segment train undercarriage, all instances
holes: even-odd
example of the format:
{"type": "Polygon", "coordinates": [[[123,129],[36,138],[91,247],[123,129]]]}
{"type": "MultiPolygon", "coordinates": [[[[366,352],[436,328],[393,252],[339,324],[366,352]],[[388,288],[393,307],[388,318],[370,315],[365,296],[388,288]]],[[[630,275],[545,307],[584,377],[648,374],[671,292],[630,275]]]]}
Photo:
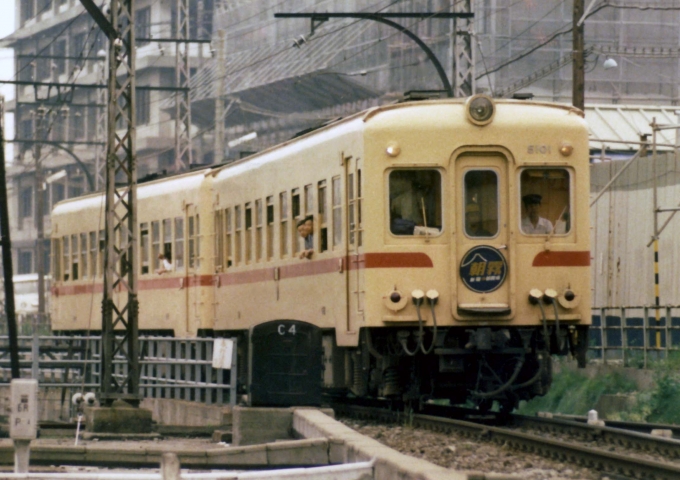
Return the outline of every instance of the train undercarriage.
{"type": "Polygon", "coordinates": [[[547,394],[552,381],[552,355],[571,355],[584,367],[587,344],[587,327],[571,327],[563,325],[559,328],[528,327],[520,328],[499,327],[438,329],[435,333],[401,329],[362,329],[360,346],[346,355],[349,390],[356,396],[390,398],[416,407],[431,399],[448,399],[451,404],[473,403],[482,411],[490,409],[496,400],[501,411],[512,411],[520,401],[547,394]]]}

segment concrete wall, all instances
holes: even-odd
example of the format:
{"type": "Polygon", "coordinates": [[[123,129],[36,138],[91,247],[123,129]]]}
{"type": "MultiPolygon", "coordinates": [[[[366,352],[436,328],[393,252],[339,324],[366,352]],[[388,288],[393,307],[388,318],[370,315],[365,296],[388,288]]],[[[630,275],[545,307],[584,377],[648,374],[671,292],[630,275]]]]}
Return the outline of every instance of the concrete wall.
{"type": "Polygon", "coordinates": [[[152,414],[152,418],[155,423],[163,425],[199,426],[197,427],[231,425],[232,421],[232,411],[230,406],[206,405],[188,401],[169,399],[159,399],[147,398],[142,401],[141,407],[151,410],[152,414]]]}

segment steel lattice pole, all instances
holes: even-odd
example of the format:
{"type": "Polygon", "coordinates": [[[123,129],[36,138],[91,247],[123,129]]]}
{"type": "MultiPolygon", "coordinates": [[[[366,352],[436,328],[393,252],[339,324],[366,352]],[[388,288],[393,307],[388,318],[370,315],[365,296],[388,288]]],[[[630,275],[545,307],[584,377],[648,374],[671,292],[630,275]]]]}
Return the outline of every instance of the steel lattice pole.
{"type": "MultiPolygon", "coordinates": [[[[455,54],[454,95],[457,97],[463,97],[474,95],[476,91],[475,78],[474,32],[474,17],[461,17],[455,19],[455,54]]],[[[472,4],[473,0],[464,0],[455,3],[455,11],[458,13],[473,13],[472,4]]]]}
{"type": "MultiPolygon", "coordinates": [[[[107,105],[107,90],[104,88],[99,88],[96,95],[97,112],[96,116],[97,122],[96,127],[96,138],[97,142],[105,143],[107,136],[107,126],[106,122],[108,117],[107,112],[102,106],[107,105]]],[[[95,187],[96,191],[100,191],[105,184],[105,155],[104,146],[97,145],[95,148],[95,187]]],[[[106,61],[106,57],[97,62],[97,68],[98,80],[102,86],[106,84],[107,80],[106,61]]]]}
{"type": "Polygon", "coordinates": [[[109,46],[108,111],[108,133],[106,163],[106,208],[104,289],[102,304],[102,355],[101,400],[107,406],[116,399],[121,399],[137,404],[140,400],[139,389],[138,305],[137,290],[138,255],[136,236],[136,162],[134,0],[111,0],[110,23],[116,30],[116,38],[110,38],[109,46]],[[122,356],[127,362],[120,371],[114,371],[113,361],[116,356],[122,356]]]}
{"type": "Polygon", "coordinates": [[[189,85],[190,80],[189,57],[189,45],[187,41],[189,37],[189,0],[177,0],[176,29],[177,34],[176,53],[176,86],[178,90],[175,97],[175,104],[176,108],[175,117],[175,171],[181,171],[189,169],[192,162],[192,153],[190,131],[191,123],[189,85]]]}

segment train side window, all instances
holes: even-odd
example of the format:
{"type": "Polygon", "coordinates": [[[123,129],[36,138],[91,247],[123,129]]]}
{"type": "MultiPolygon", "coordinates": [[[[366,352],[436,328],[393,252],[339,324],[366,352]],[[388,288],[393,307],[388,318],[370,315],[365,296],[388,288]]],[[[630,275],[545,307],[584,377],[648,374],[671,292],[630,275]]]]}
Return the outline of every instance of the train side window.
{"type": "Polygon", "coordinates": [[[219,209],[215,211],[214,218],[214,246],[213,244],[214,251],[215,263],[214,267],[216,272],[222,271],[224,262],[224,227],[223,222],[224,214],[223,210],[219,209]]]}
{"type": "Polygon", "coordinates": [[[319,242],[320,252],[328,251],[328,239],[327,216],[327,207],[326,180],[318,181],[318,216],[317,221],[319,228],[320,240],[319,242]]]}
{"type": "Polygon", "coordinates": [[[70,278],[70,269],[71,265],[70,258],[70,239],[68,235],[63,237],[63,261],[62,263],[64,271],[63,274],[63,280],[67,282],[70,278]]]}
{"type": "Polygon", "coordinates": [[[241,237],[242,223],[241,206],[234,206],[235,227],[234,244],[235,257],[234,264],[239,265],[242,261],[242,248],[241,237]]]}
{"type": "Polygon", "coordinates": [[[97,235],[97,231],[93,232],[89,232],[89,236],[90,242],[89,240],[90,254],[90,266],[93,278],[97,276],[98,273],[97,270],[98,265],[97,260],[98,244],[97,235]]]}
{"type": "Polygon", "coordinates": [[[299,188],[294,188],[292,191],[292,211],[293,219],[294,219],[298,218],[301,214],[300,201],[300,195],[299,188]]]}
{"type": "Polygon", "coordinates": [[[252,262],[253,258],[253,249],[252,247],[253,237],[252,206],[253,205],[249,202],[245,204],[245,263],[247,264],[252,262]]]}
{"type": "Polygon", "coordinates": [[[292,190],[291,198],[292,208],[292,221],[290,227],[293,239],[292,246],[292,253],[294,257],[301,251],[303,239],[298,235],[297,228],[297,223],[301,218],[300,191],[298,187],[292,190]]]}
{"type": "Polygon", "coordinates": [[[465,234],[470,237],[478,237],[488,238],[496,236],[499,230],[498,181],[497,173],[492,170],[468,170],[464,176],[464,200],[461,208],[465,210],[463,217],[465,234]]]}
{"type": "Polygon", "coordinates": [[[304,187],[305,191],[305,215],[312,215],[314,210],[313,187],[311,184],[304,187]]]}
{"type": "Polygon", "coordinates": [[[168,218],[163,220],[163,247],[162,252],[165,257],[169,257],[172,264],[174,260],[172,249],[172,219],[168,218]]]}
{"type": "Polygon", "coordinates": [[[120,272],[121,278],[128,274],[128,266],[127,248],[128,242],[130,238],[129,232],[126,225],[122,225],[119,231],[117,247],[121,249],[121,253],[119,263],[120,272]]]}
{"type": "Polygon", "coordinates": [[[226,269],[232,265],[232,224],[231,209],[227,207],[224,211],[224,216],[226,235],[225,244],[226,242],[226,269]]]}
{"type": "Polygon", "coordinates": [[[54,273],[54,278],[58,280],[62,278],[61,273],[61,238],[56,238],[52,240],[52,256],[53,266],[52,270],[54,273]]]}
{"type": "Polygon", "coordinates": [[[262,199],[255,200],[255,224],[256,228],[255,237],[255,261],[260,262],[262,259],[263,228],[263,218],[262,199]]]}
{"type": "Polygon", "coordinates": [[[173,266],[175,271],[179,271],[184,270],[184,217],[175,217],[174,221],[175,235],[175,247],[174,251],[175,255],[173,261],[173,266]]]}
{"type": "Polygon", "coordinates": [[[332,178],[332,194],[333,216],[332,235],[333,233],[333,247],[339,246],[342,242],[342,209],[341,186],[341,178],[338,176],[332,178]]]}
{"type": "Polygon", "coordinates": [[[188,268],[197,268],[200,266],[199,259],[200,252],[199,241],[200,232],[199,230],[198,215],[190,215],[188,218],[188,239],[189,257],[188,268]]]}
{"type": "Polygon", "coordinates": [[[348,176],[348,186],[347,184],[348,192],[349,207],[348,210],[348,235],[349,237],[348,241],[350,245],[354,244],[355,240],[356,225],[355,222],[355,209],[354,186],[354,174],[350,173],[348,176]]]}
{"type": "Polygon", "coordinates": [[[195,217],[196,229],[196,240],[195,244],[196,256],[196,268],[200,268],[201,258],[201,247],[202,241],[201,230],[200,215],[196,213],[195,217]]]}
{"type": "Polygon", "coordinates": [[[71,257],[72,265],[71,269],[72,275],[73,280],[79,280],[79,261],[78,236],[74,234],[71,237],[71,244],[72,252],[71,257]]]}
{"type": "Polygon", "coordinates": [[[266,199],[266,260],[269,261],[273,259],[274,253],[274,197],[269,195],[266,199]]]}
{"type": "Polygon", "coordinates": [[[81,257],[80,260],[81,270],[81,274],[82,278],[88,277],[88,258],[87,237],[87,233],[80,233],[80,247],[81,251],[80,253],[81,257]]]}
{"type": "Polygon", "coordinates": [[[570,176],[568,170],[561,168],[529,168],[523,170],[520,177],[521,231],[527,235],[566,235],[571,231],[570,193],[570,176]]]}
{"type": "Polygon", "coordinates": [[[390,172],[389,180],[390,230],[393,235],[438,235],[442,229],[442,199],[441,174],[437,170],[415,169],[401,169],[390,172]]]}
{"type": "Polygon", "coordinates": [[[160,261],[158,257],[161,253],[160,240],[160,221],[152,221],[151,224],[152,248],[152,252],[151,259],[153,266],[153,271],[160,269],[160,261]]]}
{"type": "Polygon", "coordinates": [[[105,231],[100,229],[99,234],[99,254],[98,258],[99,268],[99,273],[103,278],[104,272],[104,262],[105,240],[105,231]]]}
{"type": "Polygon", "coordinates": [[[288,255],[288,240],[289,236],[288,221],[288,197],[287,192],[281,192],[279,196],[280,202],[280,257],[283,258],[288,255]]]}
{"type": "Polygon", "coordinates": [[[141,274],[147,274],[150,272],[149,265],[149,227],[147,222],[140,224],[140,252],[141,274]]]}
{"type": "Polygon", "coordinates": [[[362,189],[362,173],[361,169],[357,169],[357,196],[356,200],[357,216],[357,235],[358,239],[357,246],[362,246],[363,242],[363,233],[362,210],[362,204],[363,200],[362,189]]]}

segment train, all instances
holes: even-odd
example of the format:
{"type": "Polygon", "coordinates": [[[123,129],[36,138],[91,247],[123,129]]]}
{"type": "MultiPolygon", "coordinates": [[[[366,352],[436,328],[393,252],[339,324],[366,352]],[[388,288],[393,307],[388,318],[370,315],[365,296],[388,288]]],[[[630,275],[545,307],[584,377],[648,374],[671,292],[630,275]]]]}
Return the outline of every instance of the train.
{"type": "MultiPolygon", "coordinates": [[[[389,399],[419,405],[434,398],[456,404],[471,403],[486,411],[496,402],[502,411],[511,411],[520,401],[546,394],[552,381],[552,356],[569,355],[585,366],[590,316],[589,144],[583,112],[570,106],[476,95],[468,98],[413,101],[380,106],[343,118],[243,159],[224,165],[216,165],[137,185],[138,230],[134,234],[140,250],[138,293],[140,333],[190,338],[199,336],[239,338],[239,387],[262,404],[305,403],[316,389],[328,394],[389,399]],[[278,382],[284,389],[255,396],[278,382]]],[[[99,331],[104,244],[103,193],[62,201],[52,209],[52,327],[55,334],[99,331]]]]}

